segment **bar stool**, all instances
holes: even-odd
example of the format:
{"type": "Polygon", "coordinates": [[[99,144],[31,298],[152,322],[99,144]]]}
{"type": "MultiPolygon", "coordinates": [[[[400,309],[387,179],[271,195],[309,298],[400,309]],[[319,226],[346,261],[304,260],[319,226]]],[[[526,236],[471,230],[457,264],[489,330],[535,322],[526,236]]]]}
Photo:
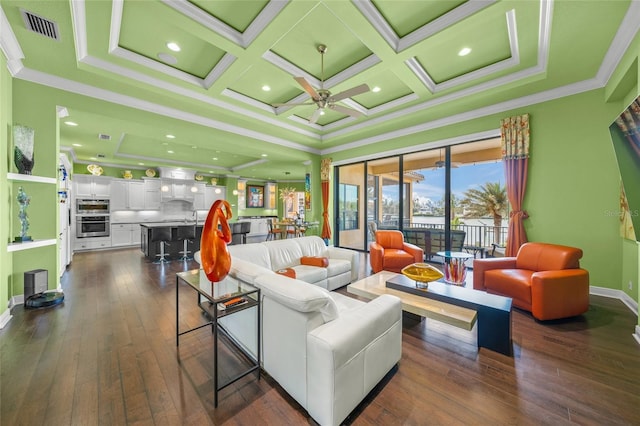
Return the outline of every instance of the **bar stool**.
{"type": "Polygon", "coordinates": [[[178,226],[177,231],[177,241],[183,241],[183,250],[178,253],[183,255],[178,260],[188,260],[192,258],[187,255],[192,252],[188,251],[188,243],[192,243],[195,238],[195,225],[188,226],[178,226]]]}
{"type": "Polygon", "coordinates": [[[250,233],[251,227],[251,222],[241,222],[241,231],[240,231],[242,235],[242,244],[246,244],[247,242],[247,234],[250,233]]]}
{"type": "Polygon", "coordinates": [[[165,245],[169,245],[168,241],[171,241],[171,227],[160,227],[156,228],[151,228],[151,242],[160,242],[160,253],[155,256],[160,258],[153,263],[166,263],[171,261],[166,259],[167,253],[165,253],[165,245]]]}

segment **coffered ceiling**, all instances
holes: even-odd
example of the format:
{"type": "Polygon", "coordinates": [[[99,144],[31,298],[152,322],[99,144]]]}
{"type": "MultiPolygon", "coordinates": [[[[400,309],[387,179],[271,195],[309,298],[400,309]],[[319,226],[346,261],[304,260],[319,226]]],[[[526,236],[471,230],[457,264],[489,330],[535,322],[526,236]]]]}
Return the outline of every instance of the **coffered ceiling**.
{"type": "Polygon", "coordinates": [[[311,156],[413,135],[423,130],[603,86],[640,24],[640,7],[637,1],[567,1],[553,0],[507,1],[432,1],[378,0],[340,1],[282,0],[204,1],[200,0],[130,1],[11,1],[1,0],[0,43],[13,76],[70,92],[58,104],[76,126],[61,125],[61,143],[78,161],[135,166],[185,166],[207,173],[280,180],[303,177],[311,156]],[[315,90],[328,89],[332,95],[365,83],[371,90],[337,103],[360,113],[358,118],[326,107],[316,123],[308,122],[318,105],[272,107],[277,103],[312,103],[309,94],[292,77],[304,77],[315,90]],[[317,47],[320,43],[328,46],[322,62],[317,47]],[[40,24],[40,34],[29,29],[27,23],[40,24]],[[85,97],[106,101],[101,108],[85,97]],[[167,43],[176,43],[180,51],[171,50],[167,43]],[[110,135],[110,140],[97,138],[99,134],[110,135]]]}

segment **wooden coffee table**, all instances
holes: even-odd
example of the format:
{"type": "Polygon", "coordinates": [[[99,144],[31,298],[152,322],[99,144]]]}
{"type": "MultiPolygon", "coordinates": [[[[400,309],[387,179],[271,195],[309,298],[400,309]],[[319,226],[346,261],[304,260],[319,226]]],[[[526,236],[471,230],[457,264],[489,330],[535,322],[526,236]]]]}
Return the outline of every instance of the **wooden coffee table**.
{"type": "Polygon", "coordinates": [[[349,285],[346,291],[365,298],[372,299],[382,294],[393,294],[401,299],[403,311],[424,317],[433,319],[468,330],[472,329],[477,320],[478,324],[478,346],[487,348],[508,355],[512,355],[511,332],[511,299],[479,291],[446,284],[439,282],[429,283],[430,289],[419,289],[415,287],[415,282],[400,274],[386,271],[383,271],[349,285]],[[389,280],[391,288],[386,285],[389,280]]]}
{"type": "Polygon", "coordinates": [[[427,318],[431,318],[466,330],[471,330],[476,322],[477,314],[475,310],[470,309],[416,295],[386,287],[386,281],[401,274],[387,271],[382,271],[346,286],[348,292],[367,299],[373,299],[383,294],[389,294],[397,296],[401,299],[403,311],[427,318]]]}

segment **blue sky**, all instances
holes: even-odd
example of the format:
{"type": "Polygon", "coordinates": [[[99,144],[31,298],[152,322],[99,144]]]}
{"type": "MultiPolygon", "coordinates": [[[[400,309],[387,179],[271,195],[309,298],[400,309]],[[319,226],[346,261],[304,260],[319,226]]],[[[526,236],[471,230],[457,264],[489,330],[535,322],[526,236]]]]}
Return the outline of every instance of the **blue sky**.
{"type": "MultiPolygon", "coordinates": [[[[459,199],[463,198],[463,194],[468,190],[472,188],[476,188],[487,182],[499,182],[504,186],[505,181],[504,174],[504,166],[502,162],[491,162],[478,164],[464,165],[452,169],[451,177],[452,191],[459,199]]],[[[438,201],[444,197],[444,176],[445,172],[444,168],[438,168],[436,169],[425,169],[416,171],[426,178],[422,181],[414,184],[414,196],[411,198],[429,199],[433,201],[438,201]]],[[[386,186],[384,192],[384,196],[397,199],[397,186],[386,186]]]]}

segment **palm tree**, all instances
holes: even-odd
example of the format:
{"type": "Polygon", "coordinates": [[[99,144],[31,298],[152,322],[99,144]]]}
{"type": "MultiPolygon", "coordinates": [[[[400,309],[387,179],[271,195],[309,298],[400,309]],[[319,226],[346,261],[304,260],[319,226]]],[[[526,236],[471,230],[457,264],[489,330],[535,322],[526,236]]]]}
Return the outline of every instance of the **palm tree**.
{"type": "Polygon", "coordinates": [[[507,212],[508,200],[505,187],[500,185],[500,182],[487,182],[478,188],[474,188],[466,191],[461,204],[465,209],[467,217],[481,217],[492,216],[494,224],[494,240],[497,244],[501,244],[500,237],[500,231],[503,215],[507,212]]]}

